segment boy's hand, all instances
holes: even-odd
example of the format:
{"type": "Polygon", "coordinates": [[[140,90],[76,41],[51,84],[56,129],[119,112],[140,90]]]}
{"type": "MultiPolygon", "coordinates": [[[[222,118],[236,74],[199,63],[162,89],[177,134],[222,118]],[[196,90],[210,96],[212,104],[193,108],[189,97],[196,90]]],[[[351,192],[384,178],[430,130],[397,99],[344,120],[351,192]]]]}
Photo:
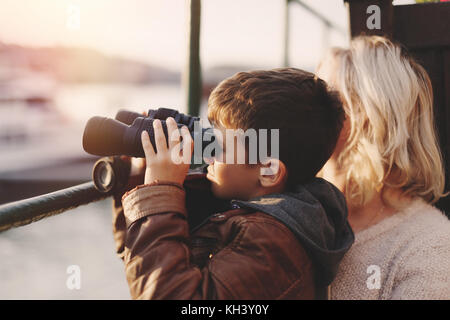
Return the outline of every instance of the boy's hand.
{"type": "Polygon", "coordinates": [[[178,183],[182,185],[189,169],[193,146],[191,135],[187,127],[183,126],[180,133],[176,122],[172,117],[166,119],[168,138],[168,148],[160,120],[156,119],[153,122],[154,135],[155,137],[156,153],[151,143],[147,131],[143,131],[141,137],[142,143],[146,158],[145,184],[151,183],[155,180],[163,180],[178,183]],[[184,140],[180,143],[180,137],[184,140]]]}

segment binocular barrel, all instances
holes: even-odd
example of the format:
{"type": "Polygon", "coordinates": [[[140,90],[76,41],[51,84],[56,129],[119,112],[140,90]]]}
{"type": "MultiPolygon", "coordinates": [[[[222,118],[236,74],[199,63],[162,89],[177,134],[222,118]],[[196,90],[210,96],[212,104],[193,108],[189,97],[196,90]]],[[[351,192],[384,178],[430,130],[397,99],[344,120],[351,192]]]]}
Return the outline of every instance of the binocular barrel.
{"type": "Polygon", "coordinates": [[[94,117],[90,119],[86,125],[83,136],[83,147],[85,151],[93,155],[104,156],[125,155],[135,157],[145,157],[141,141],[141,134],[144,130],[148,132],[152,144],[156,151],[153,127],[153,119],[160,119],[165,136],[168,137],[167,128],[165,121],[168,117],[173,117],[180,128],[184,125],[187,126],[195,143],[196,138],[202,140],[202,151],[214,138],[212,128],[200,128],[199,117],[193,117],[179,113],[177,110],[162,108],[157,110],[149,110],[149,116],[146,117],[138,113],[122,110],[118,112],[115,119],[100,117],[94,117]],[[194,125],[198,121],[198,126],[194,125]]]}
{"type": "Polygon", "coordinates": [[[154,109],[149,109],[147,116],[145,116],[136,112],[132,112],[127,110],[122,109],[117,112],[115,119],[130,126],[136,118],[141,117],[147,117],[151,119],[156,119],[165,120],[169,117],[173,117],[177,123],[186,125],[188,128],[192,126],[195,121],[199,121],[200,119],[199,117],[195,117],[183,114],[174,109],[166,108],[160,108],[156,110],[154,109]]]}
{"type": "Polygon", "coordinates": [[[137,117],[144,117],[144,115],[142,114],[121,109],[118,112],[116,115],[115,119],[127,125],[131,125],[137,117]]]}

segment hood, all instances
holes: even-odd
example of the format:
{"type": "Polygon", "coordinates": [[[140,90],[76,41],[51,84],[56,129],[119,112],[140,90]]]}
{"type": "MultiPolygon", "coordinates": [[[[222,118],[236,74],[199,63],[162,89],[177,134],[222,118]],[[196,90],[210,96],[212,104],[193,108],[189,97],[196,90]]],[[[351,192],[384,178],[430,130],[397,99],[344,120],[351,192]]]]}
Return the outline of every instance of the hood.
{"type": "Polygon", "coordinates": [[[232,200],[232,204],[245,208],[251,208],[268,214],[284,223],[296,236],[312,260],[315,270],[316,284],[325,286],[330,284],[336,275],[339,263],[354,241],[354,234],[347,220],[347,205],[343,194],[332,184],[321,178],[314,178],[307,183],[298,185],[290,191],[279,194],[272,194],[252,199],[248,201],[232,200]]]}

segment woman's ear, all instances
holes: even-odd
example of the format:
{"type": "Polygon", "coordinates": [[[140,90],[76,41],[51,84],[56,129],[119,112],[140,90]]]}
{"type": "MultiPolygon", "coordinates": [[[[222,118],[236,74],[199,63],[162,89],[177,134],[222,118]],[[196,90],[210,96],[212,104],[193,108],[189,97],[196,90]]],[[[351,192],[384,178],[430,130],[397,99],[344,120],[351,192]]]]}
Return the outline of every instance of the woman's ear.
{"type": "Polygon", "coordinates": [[[265,163],[260,166],[259,175],[259,180],[262,187],[270,188],[275,187],[281,186],[284,184],[287,177],[287,169],[283,162],[278,159],[268,158],[265,163]]]}

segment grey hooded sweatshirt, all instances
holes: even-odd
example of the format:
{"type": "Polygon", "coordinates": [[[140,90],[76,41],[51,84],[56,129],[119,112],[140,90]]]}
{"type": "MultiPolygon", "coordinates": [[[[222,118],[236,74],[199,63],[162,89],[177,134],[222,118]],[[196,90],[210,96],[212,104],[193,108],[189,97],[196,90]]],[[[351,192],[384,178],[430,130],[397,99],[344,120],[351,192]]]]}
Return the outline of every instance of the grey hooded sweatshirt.
{"type": "Polygon", "coordinates": [[[298,185],[290,191],[279,194],[271,194],[252,199],[248,201],[232,200],[231,205],[235,207],[254,209],[268,214],[284,223],[294,234],[303,246],[312,260],[316,276],[315,280],[318,285],[326,286],[331,283],[336,275],[339,263],[354,241],[354,234],[347,220],[347,208],[344,196],[334,185],[321,178],[314,178],[307,183],[298,185]]]}

